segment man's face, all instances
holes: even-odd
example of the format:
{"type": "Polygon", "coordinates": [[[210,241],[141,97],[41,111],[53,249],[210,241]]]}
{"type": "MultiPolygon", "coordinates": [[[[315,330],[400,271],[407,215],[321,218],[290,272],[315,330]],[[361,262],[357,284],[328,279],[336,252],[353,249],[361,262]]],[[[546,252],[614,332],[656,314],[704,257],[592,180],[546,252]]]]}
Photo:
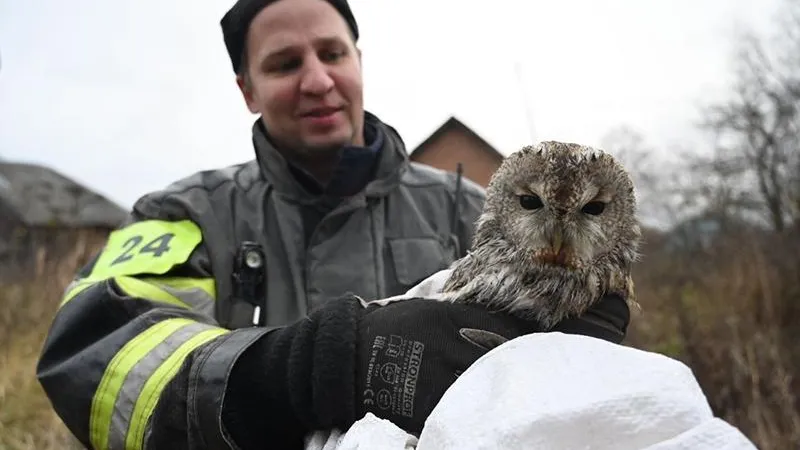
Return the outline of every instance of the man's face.
{"type": "Polygon", "coordinates": [[[280,0],[264,8],[252,21],[247,36],[247,78],[238,77],[238,82],[250,111],[261,115],[271,137],[279,147],[294,151],[315,153],[335,149],[348,144],[363,145],[363,98],[360,53],[356,48],[345,20],[330,4],[321,0],[280,0]]]}

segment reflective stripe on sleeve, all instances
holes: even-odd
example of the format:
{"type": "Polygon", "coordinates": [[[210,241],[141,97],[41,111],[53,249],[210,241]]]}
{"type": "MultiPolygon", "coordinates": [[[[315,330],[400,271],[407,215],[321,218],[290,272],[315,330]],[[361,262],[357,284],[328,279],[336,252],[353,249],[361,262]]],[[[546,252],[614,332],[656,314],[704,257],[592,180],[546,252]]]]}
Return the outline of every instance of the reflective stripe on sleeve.
{"type": "Polygon", "coordinates": [[[99,449],[142,449],[147,424],[166,385],[174,376],[187,356],[198,347],[229,331],[225,329],[187,319],[177,318],[162,321],[153,325],[128,342],[116,355],[107,366],[92,402],[90,421],[90,439],[93,447],[99,449]]]}
{"type": "MultiPolygon", "coordinates": [[[[118,287],[128,296],[142,298],[148,300],[172,305],[187,309],[192,309],[208,316],[213,316],[215,300],[215,282],[213,278],[158,278],[154,277],[148,278],[138,278],[127,276],[118,276],[113,278],[118,287]]],[[[91,285],[106,280],[86,279],[72,281],[66,290],[60,308],[66,304],[91,285]]]]}
{"type": "Polygon", "coordinates": [[[60,304],[59,305],[59,309],[83,291],[99,281],[98,280],[90,279],[82,278],[84,279],[76,279],[71,282],[67,287],[64,292],[64,294],[60,304]]]}

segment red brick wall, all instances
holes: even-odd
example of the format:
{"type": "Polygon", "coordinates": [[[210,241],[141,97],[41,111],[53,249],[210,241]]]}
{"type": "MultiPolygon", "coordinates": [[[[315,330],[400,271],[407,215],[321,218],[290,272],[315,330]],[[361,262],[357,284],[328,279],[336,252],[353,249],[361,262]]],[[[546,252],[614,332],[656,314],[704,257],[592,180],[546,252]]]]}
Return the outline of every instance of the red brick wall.
{"type": "Polygon", "coordinates": [[[450,129],[443,133],[424,147],[414,151],[411,156],[412,160],[445,170],[456,171],[458,161],[462,162],[465,177],[485,187],[488,183],[493,173],[499,166],[501,161],[493,151],[485,147],[467,132],[457,129],[450,129]]]}

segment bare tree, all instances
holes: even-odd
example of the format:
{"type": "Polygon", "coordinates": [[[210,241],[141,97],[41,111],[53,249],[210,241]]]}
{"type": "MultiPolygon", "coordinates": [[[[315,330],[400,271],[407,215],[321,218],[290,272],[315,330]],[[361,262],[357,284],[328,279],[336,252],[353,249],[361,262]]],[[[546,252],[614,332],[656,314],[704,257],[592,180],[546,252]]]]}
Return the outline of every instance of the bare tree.
{"type": "Polygon", "coordinates": [[[698,181],[688,170],[687,161],[694,157],[694,153],[654,146],[647,142],[642,133],[628,125],[621,125],[609,131],[602,139],[602,146],[622,162],[631,174],[636,190],[640,218],[645,224],[663,229],[670,228],[688,217],[706,209],[707,205],[706,197],[695,194],[704,187],[704,183],[698,181]]]}
{"type": "Polygon", "coordinates": [[[760,209],[775,230],[781,231],[800,218],[800,0],[784,0],[775,23],[776,37],[771,40],[748,31],[741,35],[734,58],[735,78],[728,98],[707,108],[702,126],[715,133],[717,145],[715,155],[709,159],[697,161],[695,169],[725,176],[730,201],[743,210],[760,209]]]}

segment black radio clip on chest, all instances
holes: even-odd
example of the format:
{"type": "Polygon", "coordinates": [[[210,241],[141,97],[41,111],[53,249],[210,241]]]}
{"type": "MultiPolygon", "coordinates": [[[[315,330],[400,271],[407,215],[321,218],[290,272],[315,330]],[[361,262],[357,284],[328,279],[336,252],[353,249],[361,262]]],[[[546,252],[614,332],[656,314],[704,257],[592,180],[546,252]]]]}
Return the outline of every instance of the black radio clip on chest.
{"type": "Polygon", "coordinates": [[[233,282],[233,292],[235,301],[243,301],[250,304],[254,307],[251,324],[258,327],[264,323],[265,295],[266,260],[263,248],[257,242],[245,241],[240,246],[237,253],[232,274],[233,282]]]}

